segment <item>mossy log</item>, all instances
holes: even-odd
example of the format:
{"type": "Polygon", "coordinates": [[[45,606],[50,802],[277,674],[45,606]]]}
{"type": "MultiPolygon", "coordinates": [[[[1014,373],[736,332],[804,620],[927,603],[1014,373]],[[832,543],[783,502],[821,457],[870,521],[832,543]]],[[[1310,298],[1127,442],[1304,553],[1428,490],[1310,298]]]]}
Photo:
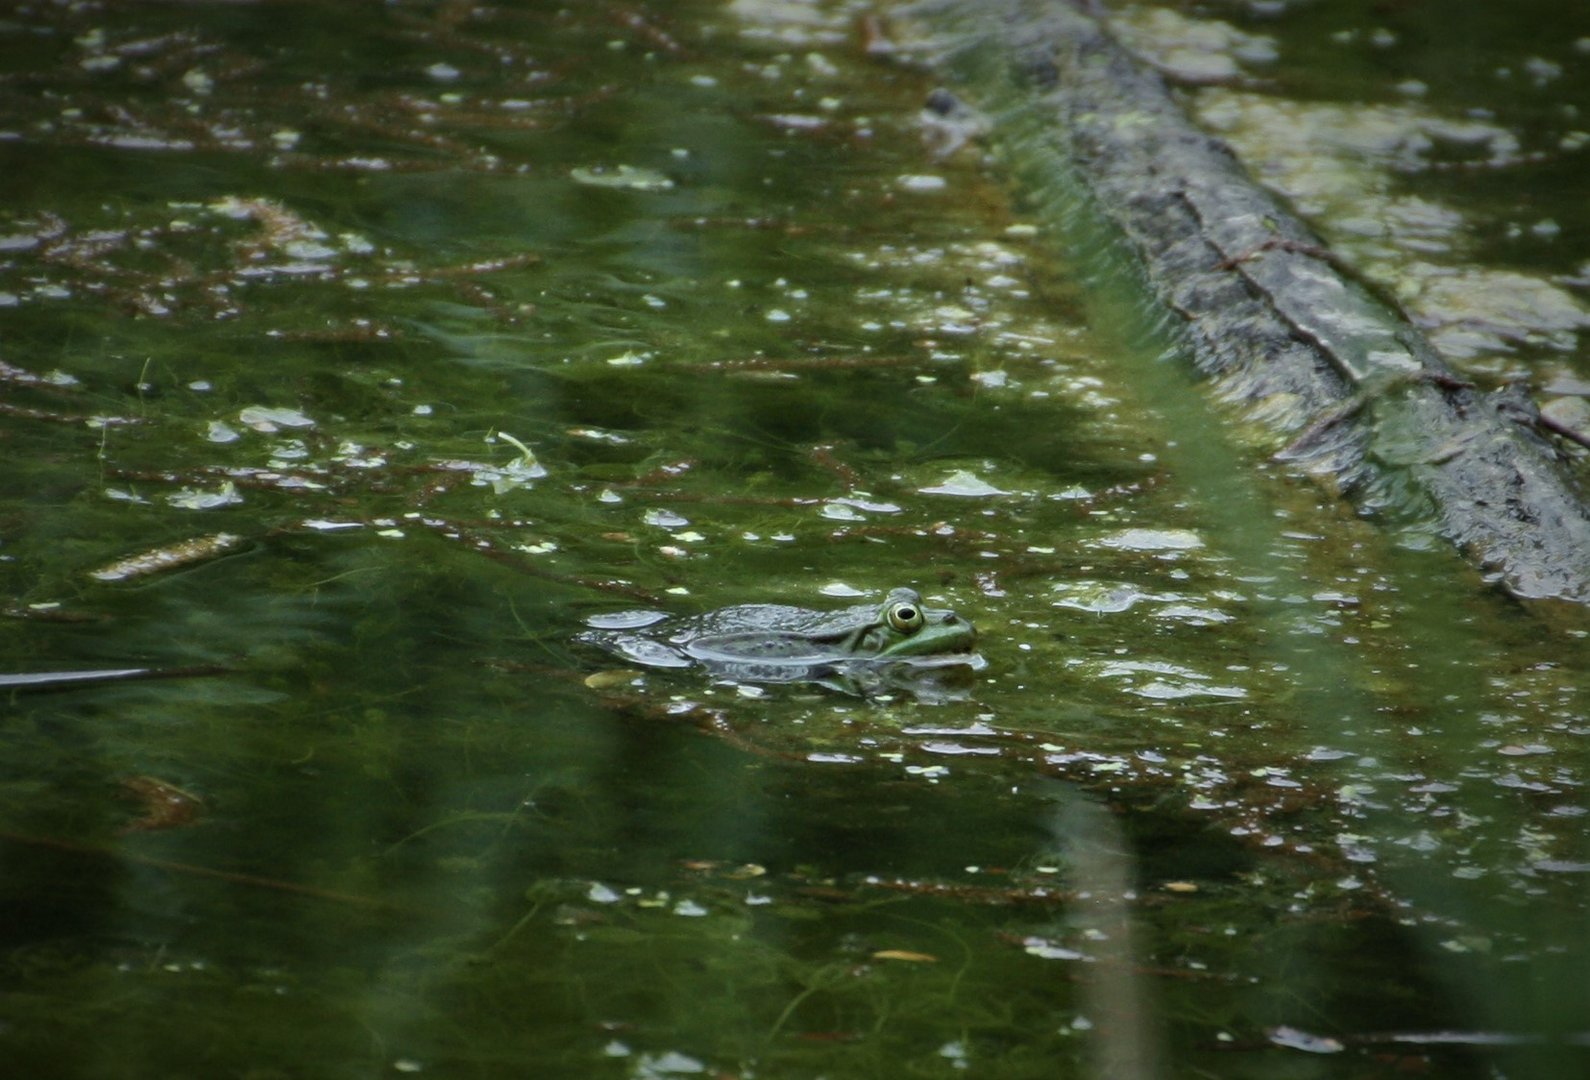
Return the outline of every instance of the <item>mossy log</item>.
{"type": "Polygon", "coordinates": [[[1198,368],[1218,383],[1218,396],[1242,404],[1273,428],[1281,457],[1325,481],[1364,511],[1425,515],[1469,558],[1517,597],[1590,601],[1590,507],[1557,448],[1543,435],[1533,403],[1515,388],[1484,394],[1453,373],[1401,310],[1356,279],[1280,199],[1252,181],[1227,146],[1193,126],[1161,79],[1115,43],[1091,6],[1056,0],[932,0],[911,7],[909,20],[923,30],[931,65],[989,118],[991,140],[1039,141],[1080,180],[1089,200],[1128,243],[1157,302],[1176,314],[1198,368]]]}

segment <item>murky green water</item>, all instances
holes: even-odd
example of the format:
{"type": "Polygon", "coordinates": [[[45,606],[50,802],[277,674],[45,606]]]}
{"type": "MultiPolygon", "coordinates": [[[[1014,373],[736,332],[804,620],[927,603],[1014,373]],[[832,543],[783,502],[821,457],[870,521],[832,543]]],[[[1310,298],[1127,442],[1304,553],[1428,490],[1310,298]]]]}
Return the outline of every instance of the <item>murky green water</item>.
{"type": "MultiPolygon", "coordinates": [[[[1101,236],[1063,195],[1034,196],[976,150],[924,139],[918,110],[932,84],[908,65],[868,55],[864,6],[421,3],[17,7],[0,26],[0,411],[3,670],[216,667],[218,674],[9,696],[0,728],[0,1048],[18,1074],[76,1076],[1135,1076],[1579,1075],[1583,1061],[1586,898],[1584,617],[1500,599],[1419,523],[1367,523],[1231,438],[1101,236]],[[904,583],[976,621],[989,667],[963,701],[861,700],[818,689],[715,686],[697,672],[612,676],[610,659],[571,641],[589,617],[639,605],[688,612],[749,601],[841,606],[904,583]],[[1523,1045],[1476,1048],[1474,1032],[1523,1045]]],[[[1561,340],[1530,339],[1515,353],[1562,383],[1572,370],[1561,340]]],[[[1566,253],[1583,207],[1550,206],[1566,253]]]]}

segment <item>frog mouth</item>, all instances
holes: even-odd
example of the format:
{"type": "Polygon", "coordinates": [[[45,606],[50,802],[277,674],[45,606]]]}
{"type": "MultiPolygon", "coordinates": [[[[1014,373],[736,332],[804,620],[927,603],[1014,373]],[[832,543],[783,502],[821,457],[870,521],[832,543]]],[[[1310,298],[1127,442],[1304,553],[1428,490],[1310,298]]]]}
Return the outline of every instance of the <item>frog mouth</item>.
{"type": "Polygon", "coordinates": [[[850,663],[869,664],[876,666],[897,665],[912,668],[926,668],[960,666],[968,667],[974,670],[982,670],[988,666],[987,660],[975,650],[975,643],[969,643],[962,648],[947,649],[917,656],[885,656],[873,658],[858,658],[850,663]]]}

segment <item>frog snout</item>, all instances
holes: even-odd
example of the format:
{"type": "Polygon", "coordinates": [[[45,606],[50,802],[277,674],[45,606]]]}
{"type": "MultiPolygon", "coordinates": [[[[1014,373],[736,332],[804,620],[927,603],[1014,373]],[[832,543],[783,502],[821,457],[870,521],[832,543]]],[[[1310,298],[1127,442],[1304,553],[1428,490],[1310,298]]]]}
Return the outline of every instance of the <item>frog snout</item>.
{"type": "Polygon", "coordinates": [[[947,612],[940,619],[941,624],[946,627],[958,628],[970,634],[975,634],[975,629],[970,621],[953,612],[947,612]]]}

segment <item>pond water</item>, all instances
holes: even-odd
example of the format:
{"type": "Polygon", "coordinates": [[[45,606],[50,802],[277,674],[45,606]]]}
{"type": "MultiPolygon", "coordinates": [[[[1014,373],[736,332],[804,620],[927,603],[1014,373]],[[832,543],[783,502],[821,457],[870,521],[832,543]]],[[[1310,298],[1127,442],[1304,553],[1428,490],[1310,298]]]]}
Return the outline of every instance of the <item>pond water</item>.
{"type": "MultiPolygon", "coordinates": [[[[1170,326],[1134,292],[1131,268],[1073,198],[1022,187],[959,130],[923,119],[932,78],[882,48],[888,29],[861,3],[398,3],[15,6],[0,24],[0,451],[0,671],[163,670],[170,676],[7,694],[0,734],[0,1051],[20,1076],[635,1077],[1582,1075],[1586,1065],[1586,619],[1581,611],[1509,602],[1416,518],[1370,522],[1273,462],[1188,375],[1170,326]],[[954,695],[741,684],[692,669],[631,671],[575,637],[637,608],[691,615],[742,602],[841,609],[903,585],[975,622],[987,668],[954,695]]],[[[1555,336],[1519,332],[1477,378],[1519,364],[1573,398],[1573,318],[1555,336]]],[[[1222,13],[1312,38],[1326,4],[1222,13]]],[[[1582,305],[1569,271],[1536,262],[1512,268],[1582,305]]],[[[1584,206],[1549,212],[1561,268],[1584,206]]],[[[1343,14],[1344,49],[1370,48],[1371,18],[1343,14]]],[[[1506,260],[1487,248],[1460,265],[1487,274],[1506,260]]]]}

